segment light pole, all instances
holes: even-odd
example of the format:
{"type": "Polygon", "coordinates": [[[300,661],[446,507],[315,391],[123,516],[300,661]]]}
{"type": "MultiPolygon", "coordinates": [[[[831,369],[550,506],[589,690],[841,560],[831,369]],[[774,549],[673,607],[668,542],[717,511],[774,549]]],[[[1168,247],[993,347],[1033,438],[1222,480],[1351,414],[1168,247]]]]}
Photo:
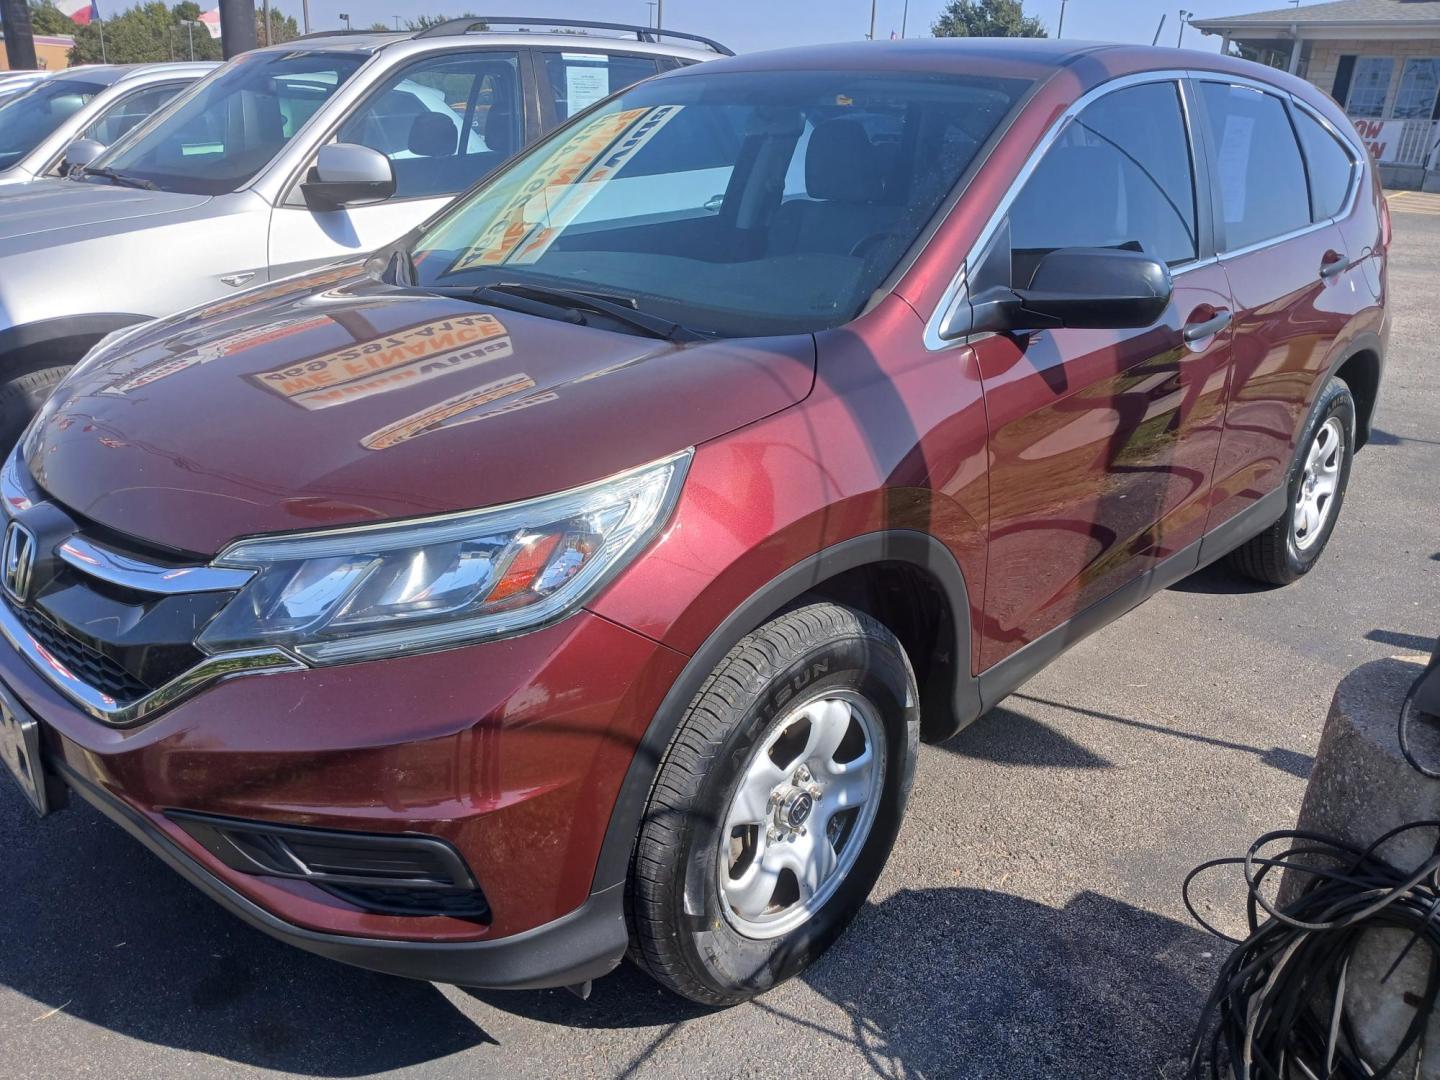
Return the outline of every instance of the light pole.
{"type": "Polygon", "coordinates": [[[1177,49],[1181,46],[1184,31],[1189,17],[1193,16],[1193,12],[1180,8],[1179,13],[1180,26],[1177,35],[1177,49]]]}
{"type": "Polygon", "coordinates": [[[904,6],[902,10],[902,19],[901,40],[905,39],[908,20],[908,0],[905,0],[904,6]]]}
{"type": "Polygon", "coordinates": [[[656,10],[655,29],[659,30],[663,28],[663,20],[664,0],[657,0],[656,10]]]}
{"type": "Polygon", "coordinates": [[[1068,0],[1060,0],[1060,11],[1056,37],[1058,39],[1063,37],[1063,29],[1067,4],[1068,0]]]}
{"type": "Polygon", "coordinates": [[[189,48],[189,54],[191,62],[195,61],[194,38],[193,30],[197,24],[195,20],[182,20],[187,27],[189,48]]]}
{"type": "Polygon", "coordinates": [[[878,0],[872,0],[870,22],[870,29],[867,38],[872,41],[875,40],[877,9],[878,0]]]}
{"type": "Polygon", "coordinates": [[[647,0],[649,10],[647,14],[647,26],[654,27],[654,19],[656,4],[656,0],[647,0]]]}
{"type": "Polygon", "coordinates": [[[401,29],[400,24],[400,19],[401,17],[397,14],[392,16],[395,25],[395,29],[398,31],[401,29]]]}
{"type": "Polygon", "coordinates": [[[304,35],[309,35],[311,31],[309,0],[302,0],[302,26],[304,35]]]}

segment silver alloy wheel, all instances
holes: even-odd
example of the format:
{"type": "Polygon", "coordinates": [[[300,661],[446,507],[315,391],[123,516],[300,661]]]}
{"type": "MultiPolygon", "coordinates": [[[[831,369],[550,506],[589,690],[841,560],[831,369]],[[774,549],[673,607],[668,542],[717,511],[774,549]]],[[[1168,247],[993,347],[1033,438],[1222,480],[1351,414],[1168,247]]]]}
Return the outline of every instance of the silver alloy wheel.
{"type": "Polygon", "coordinates": [[[1340,418],[1332,415],[1318,430],[1308,451],[1292,516],[1292,532],[1297,549],[1305,551],[1316,542],[1333,512],[1345,451],[1344,429],[1340,418]]]}
{"type": "Polygon", "coordinates": [[[849,689],[831,689],[792,708],[771,726],[746,765],[725,816],[717,862],[721,903],[728,921],[742,935],[763,940],[782,936],[804,923],[823,907],[852,869],[876,817],[885,781],[886,745],[878,710],[862,695],[849,689]]]}

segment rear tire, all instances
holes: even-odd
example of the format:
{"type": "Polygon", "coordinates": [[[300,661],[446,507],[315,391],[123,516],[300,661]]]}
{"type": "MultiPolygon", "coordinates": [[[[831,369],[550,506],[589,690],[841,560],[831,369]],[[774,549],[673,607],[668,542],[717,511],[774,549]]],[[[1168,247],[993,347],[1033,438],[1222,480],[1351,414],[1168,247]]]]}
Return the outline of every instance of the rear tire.
{"type": "Polygon", "coordinates": [[[1229,557],[1231,565],[1243,574],[1265,584],[1287,585],[1310,571],[1318,561],[1333,532],[1343,504],[1354,453],[1356,417],[1355,402],[1345,381],[1332,377],[1313,408],[1287,479],[1287,509],[1278,521],[1234,551],[1229,557]]]}
{"type": "Polygon", "coordinates": [[[918,697],[910,664],[894,635],[867,615],[834,604],[816,603],[790,611],[743,638],[708,677],[683,718],[658,771],[633,854],[628,893],[632,959],[665,987],[707,1005],[733,1005],[762,993],[805,969],[839,936],[860,908],[889,856],[908,797],[918,743],[918,697]]]}
{"type": "Polygon", "coordinates": [[[7,454],[19,439],[31,419],[39,410],[70,369],[70,365],[41,368],[12,378],[0,383],[0,453],[7,454]]]}

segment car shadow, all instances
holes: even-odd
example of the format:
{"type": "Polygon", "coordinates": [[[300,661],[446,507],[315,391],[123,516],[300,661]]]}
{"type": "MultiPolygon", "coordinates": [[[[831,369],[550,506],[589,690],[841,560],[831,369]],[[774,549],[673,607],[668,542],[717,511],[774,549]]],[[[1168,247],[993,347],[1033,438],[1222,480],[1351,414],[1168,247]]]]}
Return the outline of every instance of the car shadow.
{"type": "Polygon", "coordinates": [[[283,946],[230,916],[84,804],[74,801],[65,812],[37,822],[9,781],[0,787],[0,830],[6,857],[0,865],[0,895],[4,896],[7,942],[0,950],[0,983],[34,1000],[36,1017],[53,1010],[132,1038],[264,1068],[327,1077],[360,1076],[435,1060],[494,1040],[430,984],[367,972],[283,946]]]}
{"type": "MultiPolygon", "coordinates": [[[[826,1045],[860,1052],[879,1077],[1181,1077],[1190,1041],[1222,955],[1214,938],[1182,923],[1088,891],[1057,908],[998,891],[972,888],[933,888],[902,891],[864,909],[851,929],[801,979],[839,1009],[839,1022],[830,1010],[795,1010],[791,991],[783,989],[738,1008],[756,1010],[804,1031],[810,1060],[823,1060],[826,1045]]],[[[476,993],[488,1006],[540,1021],[596,1029],[659,1028],[620,1075],[633,1075],[685,1025],[708,1012],[658,990],[647,978],[627,966],[597,984],[588,1004],[563,993],[476,993]]]]}
{"type": "Polygon", "coordinates": [[[1113,763],[1041,721],[1003,704],[992,709],[958,734],[936,745],[958,755],[1005,765],[1036,767],[1099,769],[1112,767],[1113,763]]]}
{"type": "MultiPolygon", "coordinates": [[[[53,1010],[131,1038],[252,1066],[325,1077],[361,1076],[430,1062],[496,1041],[432,985],[365,972],[283,946],[227,915],[84,805],[35,824],[15,792],[0,795],[0,823],[9,856],[0,872],[11,927],[24,927],[24,936],[0,952],[0,982],[33,999],[37,1017],[53,1010]]],[[[856,924],[802,979],[844,1014],[840,1023],[795,1015],[784,989],[747,1006],[806,1029],[805,1038],[854,1045],[882,1075],[1011,1076],[1179,1076],[1179,1061],[1216,966],[1214,941],[1189,926],[1093,893],[1081,893],[1059,909],[984,888],[905,890],[863,910],[856,924]]],[[[562,991],[469,992],[493,1010],[581,1030],[655,1028],[623,1073],[633,1073],[684,1026],[715,1011],[675,998],[628,964],[596,984],[589,1002],[562,991]]]]}
{"type": "Polygon", "coordinates": [[[1221,559],[1169,586],[1169,590],[1183,593],[1217,595],[1244,595],[1272,591],[1282,587],[1256,581],[1230,569],[1225,560],[1221,559]]]}

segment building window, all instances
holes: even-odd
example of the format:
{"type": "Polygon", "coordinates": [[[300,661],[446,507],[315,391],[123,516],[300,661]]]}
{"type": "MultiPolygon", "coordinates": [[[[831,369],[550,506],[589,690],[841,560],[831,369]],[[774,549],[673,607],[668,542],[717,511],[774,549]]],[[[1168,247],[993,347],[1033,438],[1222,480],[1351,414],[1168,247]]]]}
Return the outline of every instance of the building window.
{"type": "Polygon", "coordinates": [[[1431,119],[1440,85],[1440,58],[1411,58],[1405,62],[1392,114],[1395,119],[1431,119]]]}
{"type": "Polygon", "coordinates": [[[1356,59],[1346,110],[1349,116],[1359,118],[1380,118],[1384,116],[1387,97],[1395,63],[1394,58],[1362,56],[1356,59]]]}

